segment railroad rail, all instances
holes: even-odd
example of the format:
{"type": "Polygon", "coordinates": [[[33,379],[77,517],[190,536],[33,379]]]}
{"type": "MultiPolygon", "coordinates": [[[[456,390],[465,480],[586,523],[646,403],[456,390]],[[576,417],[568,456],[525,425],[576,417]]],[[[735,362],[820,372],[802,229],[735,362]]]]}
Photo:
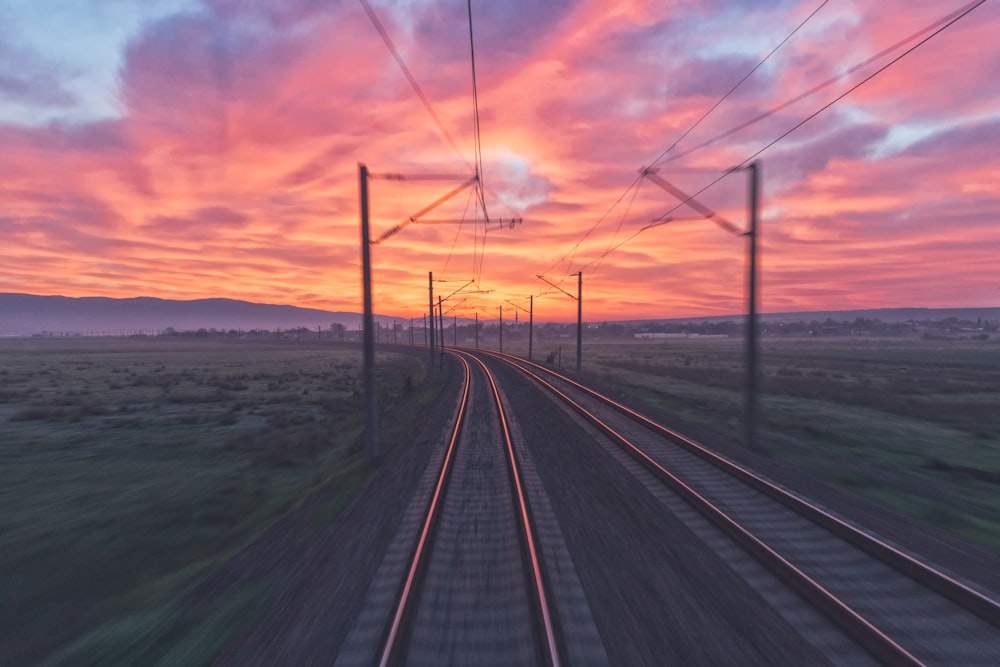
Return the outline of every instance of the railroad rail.
{"type": "Polygon", "coordinates": [[[555,371],[511,355],[479,350],[483,354],[512,366],[575,411],[658,478],[833,621],[881,663],[896,665],[952,664],[994,664],[1000,653],[1000,605],[997,601],[724,457],[555,371]]]}
{"type": "Polygon", "coordinates": [[[427,585],[429,563],[434,552],[452,477],[457,474],[455,465],[460,448],[472,446],[464,442],[463,435],[469,428],[471,395],[474,386],[472,361],[480,371],[487,384],[492,406],[496,411],[505,452],[505,459],[519,532],[519,539],[529,591],[532,613],[537,630],[533,633],[538,644],[535,653],[541,663],[556,666],[560,664],[553,614],[550,608],[537,541],[532,524],[532,514],[522,480],[521,468],[512,440],[508,420],[495,379],[485,364],[471,355],[456,351],[454,355],[462,365],[465,376],[454,425],[437,479],[392,617],[385,631],[378,662],[382,666],[406,663],[423,588],[427,585]]]}

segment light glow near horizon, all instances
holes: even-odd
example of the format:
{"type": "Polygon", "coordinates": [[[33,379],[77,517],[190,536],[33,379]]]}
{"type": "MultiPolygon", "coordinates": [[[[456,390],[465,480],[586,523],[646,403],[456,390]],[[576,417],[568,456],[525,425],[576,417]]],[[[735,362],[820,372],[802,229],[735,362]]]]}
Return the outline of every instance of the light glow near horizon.
{"type": "MultiPolygon", "coordinates": [[[[334,310],[360,311],[357,163],[379,173],[466,173],[473,154],[468,28],[464,2],[371,3],[464,156],[457,156],[431,121],[357,2],[242,3],[235,0],[89,0],[41,5],[17,0],[0,9],[0,174],[0,291],[85,296],[238,299],[334,310]]],[[[732,314],[744,311],[745,241],[706,221],[680,220],[634,234],[677,202],[649,181],[607,213],[634,177],[815,8],[820,2],[569,2],[554,4],[473,2],[485,180],[490,218],[524,218],[520,226],[477,223],[465,192],[427,217],[468,220],[459,225],[412,225],[373,250],[376,313],[419,317],[427,308],[427,272],[458,285],[474,275],[477,245],[486,249],[479,288],[493,292],[470,297],[461,318],[534,293],[536,313],[545,320],[573,320],[576,304],[535,278],[539,272],[574,293],[576,271],[584,270],[584,318],[591,321],[732,314]],[[636,235],[602,260],[603,252],[636,235]]],[[[990,1],[762,154],[761,306],[763,312],[901,307],[986,307],[1000,304],[996,256],[1000,246],[1000,6],[990,1]]],[[[683,152],[828,79],[966,3],[832,1],[676,148],[683,152]]],[[[660,162],[661,176],[694,193],[840,93],[885,61],[677,162],[660,162]]],[[[453,188],[451,183],[372,181],[373,237],[453,188]]],[[[703,193],[698,200],[741,226],[746,224],[746,177],[737,173],[703,193]]]]}

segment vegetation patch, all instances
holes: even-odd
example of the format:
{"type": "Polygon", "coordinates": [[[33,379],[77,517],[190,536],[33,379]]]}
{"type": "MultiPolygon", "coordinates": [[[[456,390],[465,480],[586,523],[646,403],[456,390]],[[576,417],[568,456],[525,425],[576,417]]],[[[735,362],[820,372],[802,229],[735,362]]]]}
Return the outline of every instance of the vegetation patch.
{"type": "MultiPolygon", "coordinates": [[[[762,338],[759,439],[771,456],[793,465],[811,475],[934,524],[987,548],[997,549],[1000,544],[1000,496],[995,492],[1000,475],[1000,411],[996,410],[1000,373],[1000,341],[989,339],[880,338],[768,337],[762,338]]],[[[584,371],[604,386],[684,423],[696,425],[715,439],[739,443],[743,394],[743,340],[735,339],[679,339],[590,343],[584,347],[584,371]]]]}
{"type": "MultiPolygon", "coordinates": [[[[4,628],[0,664],[150,664],[161,661],[204,665],[267,593],[261,590],[238,590],[193,614],[180,603],[187,591],[317,488],[333,489],[336,500],[322,515],[331,520],[365,478],[360,451],[361,416],[359,395],[360,349],[342,344],[287,341],[81,339],[0,340],[7,379],[17,380],[0,403],[0,541],[0,623],[4,628]]],[[[380,401],[385,411],[424,379],[423,366],[407,355],[378,354],[380,401]]]]}

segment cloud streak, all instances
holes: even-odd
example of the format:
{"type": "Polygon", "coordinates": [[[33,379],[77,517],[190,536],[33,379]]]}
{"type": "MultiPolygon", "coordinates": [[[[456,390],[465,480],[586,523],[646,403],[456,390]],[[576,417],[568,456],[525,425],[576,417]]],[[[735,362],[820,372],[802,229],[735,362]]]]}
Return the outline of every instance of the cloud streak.
{"type": "MultiPolygon", "coordinates": [[[[81,122],[69,72],[54,54],[27,52],[0,38],[0,105],[67,110],[64,118],[0,121],[0,254],[0,276],[6,291],[48,294],[198,298],[218,296],[346,310],[360,309],[357,163],[380,173],[466,173],[467,165],[443,139],[357,3],[299,1],[279,4],[205,0],[150,14],[123,45],[114,89],[90,92],[114,101],[117,117],[81,122]]],[[[461,283],[482,270],[478,307],[536,293],[541,319],[573,319],[575,304],[547,294],[536,273],[575,288],[569,274],[584,270],[587,319],[715,315],[742,311],[745,242],[704,220],[679,221],[639,232],[678,201],[649,182],[627,191],[639,173],[816,7],[817,2],[585,2],[473,3],[489,226],[461,194],[430,216],[463,224],[413,225],[375,249],[376,309],[406,318],[426,311],[426,273],[461,283]],[[522,226],[498,223],[522,216],[522,226]]],[[[1000,294],[991,258],[999,242],[1000,50],[992,36],[1000,32],[1000,10],[989,3],[761,155],[763,179],[762,255],[764,311],[892,306],[993,306],[1000,294]]],[[[686,151],[811,88],[962,5],[891,0],[880,3],[831,3],[677,147],[686,151]]],[[[472,154],[472,110],[465,2],[371,3],[467,160],[472,154]]],[[[677,162],[665,161],[659,175],[694,193],[842,92],[868,69],[677,162]]],[[[372,181],[373,235],[378,235],[453,187],[439,182],[372,181]]],[[[698,200],[740,226],[746,225],[746,177],[734,173],[700,195],[698,200]]],[[[11,25],[32,26],[28,15],[11,25]]]]}

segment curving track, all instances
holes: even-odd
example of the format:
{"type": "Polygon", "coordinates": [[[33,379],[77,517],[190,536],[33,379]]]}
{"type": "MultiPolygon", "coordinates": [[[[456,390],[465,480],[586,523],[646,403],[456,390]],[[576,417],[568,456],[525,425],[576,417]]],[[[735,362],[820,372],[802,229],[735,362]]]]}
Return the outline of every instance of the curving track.
{"type": "Polygon", "coordinates": [[[904,665],[938,664],[995,665],[1000,655],[1000,606],[995,600],[754,474],[562,375],[514,356],[480,352],[513,367],[596,428],[612,443],[687,502],[845,632],[881,663],[904,665]]]}

